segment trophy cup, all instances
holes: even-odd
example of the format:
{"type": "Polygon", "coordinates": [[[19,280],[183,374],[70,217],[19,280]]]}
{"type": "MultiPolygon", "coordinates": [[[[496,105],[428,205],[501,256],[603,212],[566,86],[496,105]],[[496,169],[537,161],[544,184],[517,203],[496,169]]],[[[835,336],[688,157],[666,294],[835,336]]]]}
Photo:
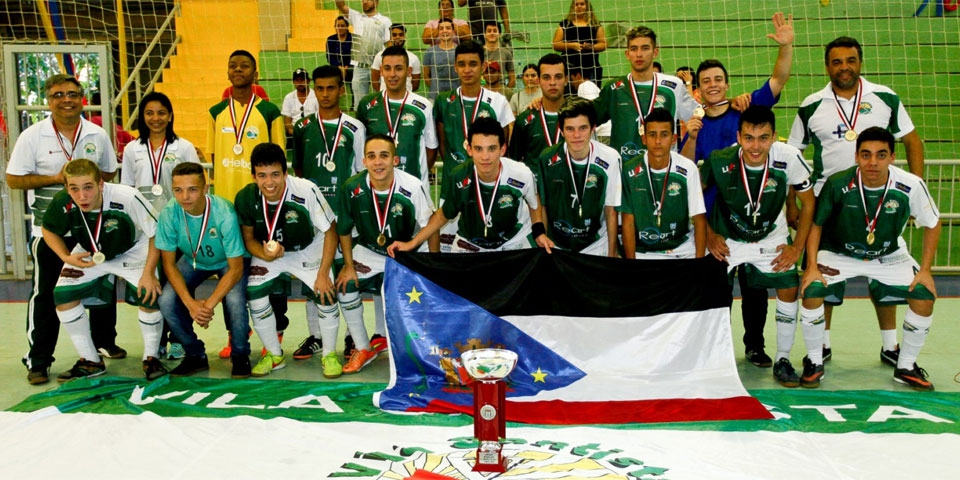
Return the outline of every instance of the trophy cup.
{"type": "Polygon", "coordinates": [[[473,383],[474,403],[474,434],[480,444],[477,451],[473,472],[506,472],[507,460],[502,456],[500,439],[505,437],[505,401],[506,385],[502,380],[515,368],[518,358],[518,354],[510,350],[489,348],[462,352],[461,357],[463,366],[471,377],[477,381],[473,383]]]}

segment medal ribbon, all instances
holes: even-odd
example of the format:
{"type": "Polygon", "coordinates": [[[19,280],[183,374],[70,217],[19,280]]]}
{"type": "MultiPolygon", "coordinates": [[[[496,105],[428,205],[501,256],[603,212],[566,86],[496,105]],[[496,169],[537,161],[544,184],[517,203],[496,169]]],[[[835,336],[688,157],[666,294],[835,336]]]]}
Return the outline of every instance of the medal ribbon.
{"type": "Polygon", "coordinates": [[[151,170],[153,178],[153,183],[156,185],[160,183],[162,163],[164,157],[167,150],[168,144],[165,138],[159,149],[161,155],[154,157],[154,150],[151,143],[148,138],[147,144],[151,160],[151,170]]]}
{"type": "Polygon", "coordinates": [[[56,123],[51,120],[55,131],[57,140],[68,162],[72,160],[82,129],[82,122],[78,123],[77,127],[75,129],[71,143],[71,149],[68,151],[62,141],[60,131],[56,128],[56,123]]]}
{"type": "Polygon", "coordinates": [[[390,205],[394,191],[395,178],[391,184],[382,215],[377,198],[376,192],[368,176],[368,185],[370,189],[380,235],[383,235],[385,228],[390,205]]]}
{"type": "Polygon", "coordinates": [[[396,121],[393,121],[390,114],[389,101],[387,97],[387,92],[382,93],[384,104],[384,110],[388,128],[391,137],[397,142],[397,134],[403,109],[407,101],[410,92],[405,92],[403,99],[398,110],[396,121]]]}
{"type": "MultiPolygon", "coordinates": [[[[201,223],[201,227],[195,249],[193,247],[193,264],[196,265],[196,261],[198,254],[201,249],[202,240],[207,230],[210,215],[211,205],[211,200],[209,196],[205,194],[205,199],[206,201],[201,223]]],[[[191,245],[193,244],[190,233],[185,211],[181,209],[183,216],[183,221],[187,236],[188,241],[191,245]]]]}
{"type": "Polygon", "coordinates": [[[636,86],[633,82],[631,74],[628,74],[627,79],[634,104],[639,116],[639,121],[641,125],[645,125],[645,117],[653,111],[656,101],[656,97],[658,80],[658,76],[655,72],[653,75],[652,88],[650,100],[646,114],[643,113],[638,94],[636,90],[636,86]]]}
{"type": "Polygon", "coordinates": [[[485,226],[489,227],[492,226],[492,214],[491,214],[498,189],[502,173],[502,163],[499,168],[497,177],[488,207],[484,210],[480,186],[480,180],[475,166],[474,173],[475,182],[476,186],[475,189],[477,197],[477,201],[478,209],[484,221],[485,226]]]}
{"type": "Polygon", "coordinates": [[[329,161],[333,162],[335,154],[337,150],[342,133],[343,119],[343,114],[341,113],[337,121],[337,127],[332,149],[332,151],[329,145],[323,124],[323,120],[318,117],[318,127],[323,138],[324,142],[324,146],[329,156],[329,161]]]}
{"type": "Polygon", "coordinates": [[[576,180],[572,166],[573,164],[573,160],[568,149],[566,143],[564,146],[567,164],[570,174],[575,197],[578,204],[582,207],[582,191],[584,196],[587,180],[589,176],[589,167],[594,154],[594,148],[591,141],[589,154],[586,158],[586,163],[583,181],[583,185],[582,190],[578,191],[576,187],[576,180]]]}
{"type": "Polygon", "coordinates": [[[744,187],[745,192],[748,198],[748,204],[751,209],[751,214],[759,212],[762,197],[764,192],[764,188],[768,179],[769,173],[769,156],[764,165],[764,169],[763,176],[760,183],[756,201],[754,203],[748,180],[747,171],[743,157],[743,151],[741,147],[738,153],[741,172],[741,177],[744,187]]]}
{"type": "Polygon", "coordinates": [[[878,218],[890,184],[889,178],[884,187],[884,190],[875,210],[875,212],[872,220],[870,219],[865,198],[864,189],[862,182],[861,173],[859,167],[857,170],[857,184],[863,206],[867,232],[872,233],[875,231],[878,218]]]}
{"type": "Polygon", "coordinates": [[[229,107],[231,122],[233,127],[236,140],[236,145],[240,145],[243,138],[243,132],[248,122],[256,98],[255,94],[252,94],[243,114],[239,128],[237,126],[235,114],[234,100],[231,96],[229,103],[229,107]]]}
{"type": "MultiPolygon", "coordinates": [[[[559,121],[556,130],[553,136],[551,136],[546,119],[546,114],[541,104],[539,109],[540,113],[540,118],[541,124],[546,142],[548,147],[558,143],[561,136],[561,131],[559,127],[559,121]]],[[[592,144],[591,147],[592,150],[592,144]]],[[[592,151],[591,154],[592,157],[592,151]]]]}
{"type": "Polygon", "coordinates": [[[669,174],[672,168],[672,156],[671,156],[666,170],[664,174],[664,178],[662,184],[661,193],[659,201],[657,200],[654,192],[655,188],[653,183],[652,170],[648,158],[646,163],[648,182],[650,186],[650,192],[653,204],[654,204],[654,210],[653,214],[659,218],[661,214],[669,179],[669,174]]]}
{"type": "Polygon", "coordinates": [[[859,79],[858,87],[854,99],[854,107],[850,117],[848,118],[841,106],[835,91],[833,93],[838,114],[845,126],[850,130],[855,130],[855,125],[858,119],[859,115],[860,106],[862,98],[862,79],[859,79]]]}
{"type": "Polygon", "coordinates": [[[99,242],[99,237],[101,232],[103,213],[105,206],[101,192],[101,207],[98,215],[95,233],[91,233],[88,223],[84,214],[77,206],[77,208],[91,242],[91,247],[92,253],[96,253],[100,251],[99,242]]]}
{"type": "Polygon", "coordinates": [[[287,195],[288,188],[288,184],[285,183],[284,189],[277,206],[277,208],[271,221],[268,215],[268,205],[265,196],[261,195],[264,219],[266,224],[268,236],[268,241],[274,240],[274,235],[279,218],[283,203],[287,195]]]}
{"type": "Polygon", "coordinates": [[[485,90],[481,87],[471,116],[470,125],[467,124],[466,113],[466,109],[463,98],[464,98],[460,87],[458,87],[457,92],[460,102],[463,114],[461,118],[462,120],[462,126],[464,138],[468,138],[468,133],[469,127],[476,119],[480,110],[480,106],[485,90]]]}

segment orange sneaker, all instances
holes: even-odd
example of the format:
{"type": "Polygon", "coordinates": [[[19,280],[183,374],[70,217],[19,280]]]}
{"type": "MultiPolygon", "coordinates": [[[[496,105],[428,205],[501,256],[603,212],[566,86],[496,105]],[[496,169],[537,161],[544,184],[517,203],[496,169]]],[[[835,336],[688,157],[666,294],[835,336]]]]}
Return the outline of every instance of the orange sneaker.
{"type": "Polygon", "coordinates": [[[367,365],[377,358],[378,354],[374,349],[362,350],[356,349],[347,363],[343,367],[343,374],[350,374],[357,373],[367,365]]]}

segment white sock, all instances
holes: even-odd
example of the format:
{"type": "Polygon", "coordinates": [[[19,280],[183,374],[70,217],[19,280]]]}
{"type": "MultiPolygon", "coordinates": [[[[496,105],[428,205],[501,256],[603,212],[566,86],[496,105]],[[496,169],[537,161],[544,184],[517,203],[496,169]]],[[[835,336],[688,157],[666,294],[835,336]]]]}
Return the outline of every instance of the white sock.
{"type": "Polygon", "coordinates": [[[163,327],[163,319],[162,314],[159,310],[147,311],[140,309],[138,312],[138,319],[144,343],[143,361],[150,357],[159,358],[159,353],[160,339],[163,327]]]}
{"type": "Polygon", "coordinates": [[[276,321],[275,316],[269,301],[269,297],[263,297],[261,298],[249,300],[248,303],[253,321],[253,327],[259,336],[264,347],[273,355],[279,356],[283,354],[277,334],[276,321]]]}
{"type": "Polygon", "coordinates": [[[908,308],[905,319],[903,323],[903,336],[897,368],[906,369],[912,369],[923,346],[930,327],[932,323],[933,315],[924,317],[917,314],[911,309],[908,308]]]}
{"type": "Polygon", "coordinates": [[[57,310],[57,315],[62,325],[69,335],[79,356],[84,359],[94,362],[101,362],[101,358],[95,346],[91,335],[89,318],[82,304],[78,305],[65,311],[57,310]]]}
{"type": "Polygon", "coordinates": [[[305,313],[309,334],[317,339],[321,338],[318,307],[316,303],[308,299],[305,303],[305,313]]]}
{"type": "Polygon", "coordinates": [[[888,330],[880,330],[882,340],[883,350],[889,351],[893,351],[897,349],[897,329],[892,329],[888,330]]]}
{"type": "Polygon", "coordinates": [[[822,305],[812,310],[801,307],[800,312],[801,326],[808,356],[811,362],[815,364],[823,364],[823,357],[822,353],[823,343],[823,336],[825,329],[824,309],[822,305]]]}
{"type": "Polygon", "coordinates": [[[383,299],[380,293],[373,294],[373,303],[375,311],[375,333],[380,335],[386,337],[385,319],[385,315],[383,299]]]}
{"type": "Polygon", "coordinates": [[[827,348],[827,349],[831,348],[830,334],[830,330],[825,330],[823,334],[823,348],[827,348]]]}
{"type": "Polygon", "coordinates": [[[317,305],[318,311],[318,329],[320,332],[319,337],[322,343],[322,350],[323,356],[336,352],[340,322],[338,304],[335,303],[331,305],[317,305]]]}
{"type": "Polygon", "coordinates": [[[364,322],[362,301],[358,291],[353,293],[339,294],[339,301],[348,330],[354,341],[356,348],[360,350],[370,350],[369,337],[364,322]]]}
{"type": "Polygon", "coordinates": [[[779,361],[782,358],[789,358],[790,352],[794,343],[796,327],[796,319],[799,306],[799,301],[785,302],[777,298],[776,305],[776,314],[775,314],[777,330],[777,352],[775,361],[779,361]]]}

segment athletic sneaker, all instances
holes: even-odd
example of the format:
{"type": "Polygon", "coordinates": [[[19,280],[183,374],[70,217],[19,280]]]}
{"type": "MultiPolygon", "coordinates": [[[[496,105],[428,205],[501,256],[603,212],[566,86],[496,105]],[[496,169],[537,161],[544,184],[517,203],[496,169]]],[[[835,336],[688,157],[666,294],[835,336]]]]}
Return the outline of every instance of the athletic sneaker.
{"type": "Polygon", "coordinates": [[[898,362],[900,349],[898,344],[894,350],[884,350],[881,346],[880,358],[881,362],[896,368],[898,362]]]}
{"type": "MultiPolygon", "coordinates": [[[[282,345],[283,337],[283,332],[278,332],[278,340],[282,345]]],[[[263,347],[261,351],[261,357],[265,356],[268,352],[267,348],[263,347]]]]}
{"type": "Polygon", "coordinates": [[[28,374],[27,378],[29,384],[34,385],[39,385],[44,384],[49,382],[49,376],[47,367],[32,367],[28,369],[28,374]]]}
{"type": "Polygon", "coordinates": [[[269,375],[272,371],[281,369],[286,366],[283,354],[277,355],[267,352],[252,369],[251,374],[252,376],[259,377],[269,375]]]}
{"type": "Polygon", "coordinates": [[[355,349],[354,353],[343,368],[343,373],[347,374],[351,374],[359,372],[363,368],[374,360],[375,360],[379,353],[372,349],[365,350],[355,349]]]}
{"type": "Polygon", "coordinates": [[[825,376],[823,364],[813,364],[806,355],[803,359],[804,370],[799,383],[803,388],[818,388],[822,379],[825,376]]]}
{"type": "Polygon", "coordinates": [[[927,379],[928,373],[914,362],[913,369],[904,369],[896,368],[894,374],[894,380],[899,383],[905,384],[918,391],[934,391],[934,386],[927,379]]]}
{"type": "Polygon", "coordinates": [[[142,365],[143,372],[147,380],[150,381],[154,380],[169,373],[165,366],[155,357],[150,356],[143,360],[142,365]]]}
{"type": "MultiPolygon", "coordinates": [[[[225,347],[221,349],[218,355],[220,358],[225,359],[231,358],[232,354],[232,350],[231,343],[232,336],[228,331],[228,341],[225,347]]],[[[252,330],[248,332],[248,337],[252,337],[253,332],[252,330]]]]}
{"type": "Polygon", "coordinates": [[[388,349],[388,344],[387,339],[383,336],[379,334],[375,334],[371,337],[370,342],[371,348],[375,350],[378,354],[383,352],[388,349]]]}
{"type": "Polygon", "coordinates": [[[341,376],[343,372],[343,368],[340,361],[339,357],[336,352],[332,352],[326,355],[322,358],[323,373],[324,377],[332,379],[332,378],[336,378],[341,376]]]}
{"type": "Polygon", "coordinates": [[[346,335],[344,341],[344,358],[348,359],[352,357],[356,349],[355,343],[353,340],[351,335],[346,335]]]}
{"type": "Polygon", "coordinates": [[[748,349],[745,353],[745,357],[749,362],[758,367],[763,368],[770,368],[773,364],[772,360],[762,349],[758,350],[754,349],[748,349]]]}
{"type": "Polygon", "coordinates": [[[823,347],[822,350],[822,358],[823,362],[829,361],[832,357],[832,349],[827,347],[823,347]]]}
{"type": "Polygon", "coordinates": [[[167,353],[167,360],[178,360],[183,358],[186,354],[182,344],[178,343],[170,343],[169,349],[167,353]]]}
{"type": "Polygon", "coordinates": [[[231,378],[238,379],[247,378],[251,376],[251,364],[248,356],[232,356],[232,365],[231,378]]]}
{"type": "Polygon", "coordinates": [[[200,372],[209,370],[209,364],[206,356],[198,356],[186,355],[177,367],[176,367],[170,372],[173,377],[190,376],[200,372]]]}
{"type": "Polygon", "coordinates": [[[322,351],[322,341],[311,335],[304,340],[293,354],[293,358],[296,360],[302,360],[311,358],[313,355],[322,351]]]}
{"type": "Polygon", "coordinates": [[[71,369],[62,373],[57,376],[57,381],[60,383],[68,382],[79,378],[94,377],[104,374],[106,371],[104,361],[94,362],[81,358],[75,364],[71,369]]]}
{"type": "Polygon", "coordinates": [[[800,385],[800,379],[788,358],[782,358],[777,361],[773,368],[773,376],[783,387],[794,388],[800,385]]]}
{"type": "Polygon", "coordinates": [[[115,345],[110,346],[98,348],[98,351],[100,355],[106,358],[113,359],[121,359],[127,357],[127,351],[121,347],[115,345]]]}

